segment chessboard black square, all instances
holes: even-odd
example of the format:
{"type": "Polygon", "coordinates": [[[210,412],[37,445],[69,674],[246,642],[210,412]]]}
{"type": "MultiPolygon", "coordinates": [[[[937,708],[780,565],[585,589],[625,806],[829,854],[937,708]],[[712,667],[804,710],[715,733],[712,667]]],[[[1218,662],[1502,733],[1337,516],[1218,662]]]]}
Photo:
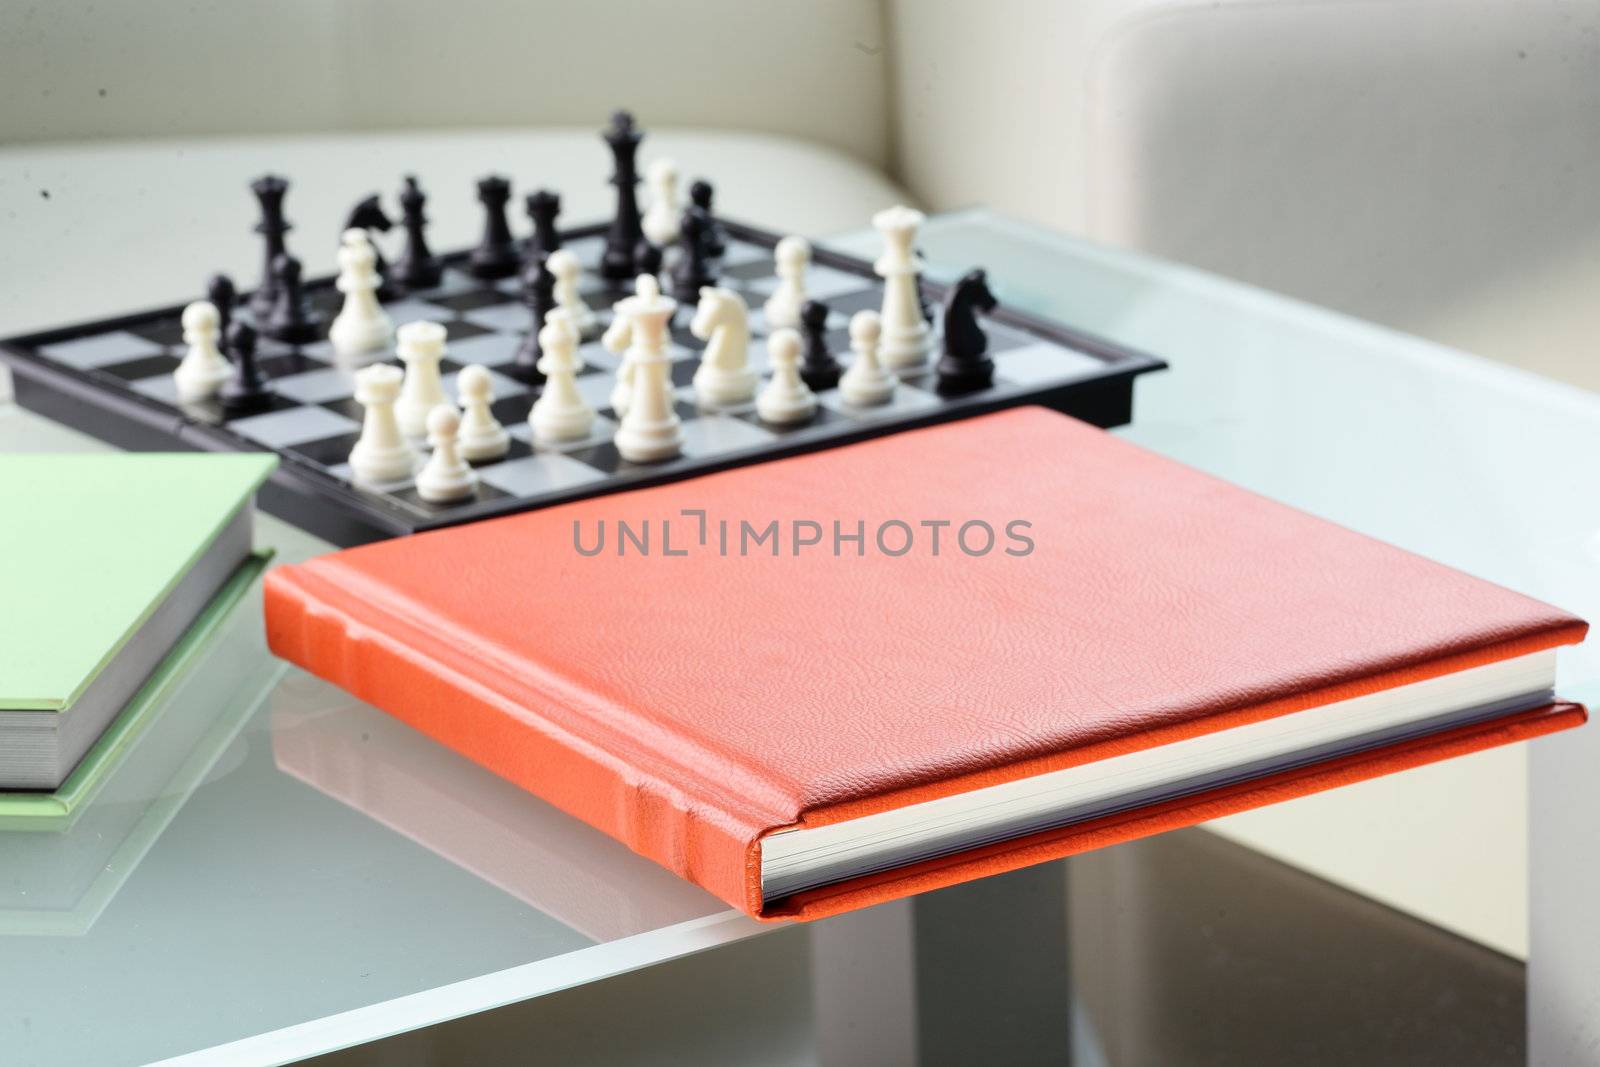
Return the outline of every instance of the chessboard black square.
{"type": "Polygon", "coordinates": [[[444,323],[447,341],[454,342],[495,332],[490,329],[463,319],[453,319],[444,323]]]}
{"type": "Polygon", "coordinates": [[[136,381],[172,372],[181,363],[178,358],[168,355],[154,355],[98,367],[95,371],[129,382],[136,381]]]}
{"type": "Polygon", "coordinates": [[[534,398],[532,394],[520,394],[497,399],[491,405],[491,413],[502,425],[509,426],[527,420],[534,398]]]}
{"type": "Polygon", "coordinates": [[[359,422],[364,419],[364,408],[352,397],[345,397],[322,402],[319,406],[337,414],[345,416],[359,422]]]}
{"type": "Polygon", "coordinates": [[[480,461],[469,461],[471,466],[480,467],[521,459],[533,455],[534,449],[530,444],[515,438],[511,438],[508,451],[505,455],[491,459],[480,461]]]}
{"type": "Polygon", "coordinates": [[[258,369],[263,376],[270,379],[322,369],[329,365],[324,361],[309,356],[300,351],[294,351],[277,355],[258,357],[257,362],[258,369]]]}
{"type": "Polygon", "coordinates": [[[862,291],[843,294],[831,298],[825,302],[833,312],[848,316],[862,310],[879,310],[883,295],[878,289],[867,289],[862,291]]]}
{"type": "Polygon", "coordinates": [[[453,509],[464,505],[506,498],[511,495],[480,480],[477,484],[472,497],[464,500],[440,504],[431,503],[423,500],[414,485],[388,494],[394,499],[416,510],[426,513],[442,515],[453,509]]]}
{"type": "Polygon", "coordinates": [[[284,450],[304,457],[324,467],[332,467],[346,462],[359,437],[359,433],[349,433],[288,446],[284,450]]]}
{"type": "Polygon", "coordinates": [[[129,327],[128,332],[164,346],[177,346],[183,344],[183,332],[181,320],[177,318],[165,318],[149,323],[129,327]]]}
{"type": "Polygon", "coordinates": [[[780,436],[784,436],[811,429],[820,425],[838,424],[846,421],[846,416],[819,404],[813,417],[805,421],[787,425],[780,425],[767,422],[761,419],[757,412],[750,412],[733,416],[760,427],[780,436]]]}
{"type": "Polygon", "coordinates": [[[737,281],[753,281],[773,274],[776,262],[768,257],[755,260],[737,264],[722,271],[722,278],[737,281]]]}
{"type": "Polygon", "coordinates": [[[671,384],[675,387],[681,387],[691,385],[699,364],[698,360],[679,360],[670,364],[669,373],[671,384]]]}
{"type": "Polygon", "coordinates": [[[473,289],[447,295],[431,295],[426,298],[427,303],[449,308],[459,313],[514,301],[515,297],[492,287],[490,288],[473,289]]]}

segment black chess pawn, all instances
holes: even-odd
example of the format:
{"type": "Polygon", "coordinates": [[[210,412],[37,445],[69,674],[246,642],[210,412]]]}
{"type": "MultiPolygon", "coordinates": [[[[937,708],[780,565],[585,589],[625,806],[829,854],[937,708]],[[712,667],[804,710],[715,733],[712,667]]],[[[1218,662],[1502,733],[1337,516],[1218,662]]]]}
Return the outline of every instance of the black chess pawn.
{"type": "Polygon", "coordinates": [[[636,246],[635,255],[635,266],[639,275],[647,274],[657,276],[661,274],[663,263],[663,250],[643,236],[636,246]]]}
{"type": "Polygon", "coordinates": [[[525,209],[534,230],[526,245],[525,262],[531,263],[560,248],[561,242],[557,226],[561,205],[559,194],[547,189],[539,189],[525,197],[525,209]]]}
{"type": "Polygon", "coordinates": [[[706,240],[706,229],[710,221],[702,209],[692,206],[685,210],[680,225],[677,255],[672,271],[671,295],[682,304],[692,306],[699,301],[700,289],[717,284],[706,240]]]}
{"type": "Polygon", "coordinates": [[[977,312],[991,313],[999,303],[988,287],[985,271],[980,268],[968,272],[948,291],[942,313],[942,354],[936,365],[938,392],[947,395],[966,393],[986,388],[993,383],[994,362],[987,354],[987,337],[977,320],[977,312]]]}
{"type": "Polygon", "coordinates": [[[273,273],[278,292],[278,297],[262,328],[264,334],[282,342],[295,345],[306,344],[319,339],[322,324],[307,302],[302,283],[302,269],[298,258],[285,254],[275,259],[273,273]]]}
{"type": "Polygon", "coordinates": [[[483,240],[471,253],[467,268],[476,277],[490,279],[509,277],[517,273],[519,259],[507,218],[506,208],[510,198],[510,182],[501,176],[491,175],[477,182],[478,197],[483,205],[485,216],[483,240]]]}
{"type": "MultiPolygon", "coordinates": [[[[371,237],[372,232],[387,233],[392,227],[392,221],[382,207],[377,194],[373,194],[358,201],[346,218],[344,229],[366,229],[371,237]]],[[[396,300],[401,294],[401,287],[392,274],[389,265],[374,238],[371,242],[375,258],[375,268],[381,281],[376,294],[380,301],[396,300]]]]}
{"type": "Polygon", "coordinates": [[[530,315],[529,329],[515,353],[508,371],[516,378],[536,386],[543,386],[546,376],[537,366],[543,355],[539,334],[549,312],[557,306],[554,295],[555,279],[548,266],[547,257],[541,257],[528,264],[521,275],[522,289],[522,300],[530,315]]]}
{"type": "Polygon", "coordinates": [[[825,304],[816,300],[808,300],[802,305],[800,317],[803,346],[800,376],[811,389],[818,392],[837,387],[843,368],[828,348],[827,322],[831,309],[825,304]]]}
{"type": "Polygon", "coordinates": [[[292,227],[285,217],[283,203],[289,183],[282,177],[268,174],[257,179],[250,186],[259,203],[261,216],[254,229],[263,239],[263,259],[260,283],[251,298],[250,306],[258,321],[263,321],[270,312],[277,298],[276,284],[273,275],[273,264],[277,257],[286,253],[285,236],[292,227]]]}
{"type": "Polygon", "coordinates": [[[689,194],[691,205],[702,210],[707,220],[707,224],[704,235],[706,246],[706,254],[711,257],[721,257],[726,249],[726,238],[724,228],[717,218],[713,207],[714,189],[713,184],[704,179],[698,179],[690,185],[689,194]]]}
{"type": "Polygon", "coordinates": [[[614,169],[611,182],[616,188],[616,212],[607,233],[605,249],[600,263],[600,274],[611,281],[630,281],[638,274],[635,255],[638,242],[643,235],[642,220],[637,200],[637,151],[644,134],[636,128],[633,116],[625,110],[613,113],[610,127],[601,133],[614,155],[614,169]]]}
{"type": "Polygon", "coordinates": [[[236,321],[231,324],[226,339],[228,352],[234,367],[233,376],[221,386],[218,396],[223,412],[231,417],[261,412],[271,406],[272,393],[261,374],[256,359],[257,332],[246,322],[236,321]]]}
{"type": "Polygon", "coordinates": [[[406,238],[403,250],[393,267],[393,275],[399,283],[413,290],[431,288],[439,284],[442,276],[442,266],[426,244],[425,230],[427,221],[425,211],[426,195],[420,188],[415,177],[407,175],[399,197],[403,216],[402,223],[406,238]]]}
{"type": "Polygon", "coordinates": [[[226,338],[237,296],[233,281],[227,274],[217,273],[210,278],[206,287],[207,299],[216,308],[218,315],[218,335],[226,338]]]}

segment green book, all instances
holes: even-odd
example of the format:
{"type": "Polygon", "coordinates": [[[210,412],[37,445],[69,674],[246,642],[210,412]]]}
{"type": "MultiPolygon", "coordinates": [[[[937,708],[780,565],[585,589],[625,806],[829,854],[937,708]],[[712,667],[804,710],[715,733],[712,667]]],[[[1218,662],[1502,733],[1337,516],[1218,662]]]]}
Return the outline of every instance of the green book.
{"type": "Polygon", "coordinates": [[[275,456],[252,454],[0,454],[0,497],[9,515],[0,529],[0,597],[9,607],[0,614],[0,789],[52,791],[61,788],[105,734],[129,728],[118,719],[152,680],[221,593],[236,596],[242,573],[260,569],[252,544],[253,496],[275,465],[275,456]]]}

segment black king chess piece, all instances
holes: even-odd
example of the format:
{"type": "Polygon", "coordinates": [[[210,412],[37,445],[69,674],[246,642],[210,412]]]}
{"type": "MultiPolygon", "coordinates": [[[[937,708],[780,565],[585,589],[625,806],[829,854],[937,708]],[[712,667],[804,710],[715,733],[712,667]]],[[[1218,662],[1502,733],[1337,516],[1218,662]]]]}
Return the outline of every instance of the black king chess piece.
{"type": "Polygon", "coordinates": [[[614,282],[630,282],[637,274],[635,251],[642,235],[642,222],[637,200],[637,150],[644,134],[636,128],[633,116],[627,111],[619,110],[613,114],[610,127],[601,134],[614,154],[615,166],[611,182],[616,188],[616,213],[607,234],[605,247],[599,270],[603,277],[614,282]]]}
{"type": "Polygon", "coordinates": [[[948,291],[942,312],[942,354],[936,365],[938,392],[947,395],[969,393],[989,386],[993,383],[994,362],[987,354],[987,337],[977,321],[977,312],[991,313],[999,304],[988,286],[985,271],[980,268],[968,272],[948,291]]]}
{"type": "Polygon", "coordinates": [[[537,366],[542,357],[542,347],[539,334],[549,312],[557,306],[554,296],[555,278],[548,266],[547,256],[542,256],[528,263],[521,276],[522,299],[530,314],[529,329],[515,353],[509,369],[513,376],[534,386],[543,386],[546,376],[537,366]]]}
{"type": "Polygon", "coordinates": [[[803,346],[800,374],[803,381],[813,390],[818,392],[834,388],[838,385],[843,368],[828,348],[827,325],[830,309],[826,304],[816,300],[808,300],[801,306],[800,317],[803,346]]]}
{"type": "Polygon", "coordinates": [[[525,210],[534,230],[526,245],[525,263],[532,263],[557,250],[561,245],[557,222],[561,206],[559,194],[549,189],[539,189],[529,194],[525,199],[525,210]]]}
{"type": "Polygon", "coordinates": [[[276,284],[273,275],[273,264],[277,257],[286,253],[285,236],[292,227],[285,217],[283,203],[289,184],[283,177],[269,174],[256,179],[251,185],[251,190],[259,201],[261,216],[254,229],[263,239],[263,259],[260,283],[250,300],[250,308],[259,321],[264,321],[277,299],[276,284]]]}
{"type": "Polygon", "coordinates": [[[477,181],[478,197],[484,207],[485,219],[483,239],[469,256],[468,269],[476,277],[490,279],[509,277],[517,273],[518,257],[507,219],[506,207],[510,197],[510,182],[502,176],[492,175],[477,181]]]}
{"type": "Polygon", "coordinates": [[[405,245],[393,268],[394,277],[400,284],[412,289],[425,289],[438,285],[442,276],[442,266],[427,245],[425,231],[427,219],[425,213],[426,194],[420,189],[415,176],[407,175],[398,198],[402,208],[402,224],[405,231],[405,245]]]}
{"type": "Polygon", "coordinates": [[[227,349],[234,366],[233,376],[221,386],[218,396],[223,412],[230,416],[246,415],[266,410],[271,404],[272,394],[260,372],[256,359],[256,332],[248,323],[236,321],[231,324],[226,340],[227,349]]]}
{"type": "MultiPolygon", "coordinates": [[[[345,222],[344,229],[361,229],[373,232],[388,233],[392,226],[392,221],[382,207],[377,194],[372,194],[358,202],[350,211],[345,222]]],[[[376,293],[380,301],[394,300],[401,295],[400,288],[378,246],[377,240],[372,240],[375,259],[375,268],[381,281],[376,293]]]]}

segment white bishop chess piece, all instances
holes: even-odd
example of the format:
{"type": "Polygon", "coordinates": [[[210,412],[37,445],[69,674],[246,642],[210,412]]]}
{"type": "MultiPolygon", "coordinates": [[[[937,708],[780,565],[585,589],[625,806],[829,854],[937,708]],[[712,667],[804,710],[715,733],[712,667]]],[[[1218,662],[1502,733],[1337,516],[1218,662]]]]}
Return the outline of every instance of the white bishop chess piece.
{"type": "Polygon", "coordinates": [[[690,326],[691,334],[707,343],[692,381],[698,402],[706,408],[728,408],[748,403],[755,395],[758,378],[748,359],[749,332],[746,307],[742,298],[733,290],[717,287],[705,287],[700,290],[700,300],[690,326]]]}
{"type": "Polygon", "coordinates": [[[214,396],[223,383],[231,377],[232,367],[219,349],[220,317],[217,308],[209,301],[197,301],[186,306],[182,315],[183,339],[187,346],[185,355],[173,373],[178,399],[184,402],[195,402],[214,396]]]}
{"type": "Polygon", "coordinates": [[[790,328],[781,328],[768,335],[768,360],[772,367],[772,376],[757,398],[757,412],[762,421],[776,425],[792,425],[810,420],[815,414],[817,406],[816,396],[800,376],[799,369],[803,343],[798,332],[790,328]]]}
{"type": "Polygon", "coordinates": [[[780,283],[764,304],[765,324],[769,331],[779,328],[799,328],[801,308],[806,301],[805,279],[812,255],[811,246],[805,238],[790,235],[781,239],[775,247],[775,273],[780,283]]]}
{"type": "Polygon", "coordinates": [[[416,490],[422,499],[431,503],[445,503],[461,500],[473,495],[477,481],[476,475],[460,454],[457,439],[461,423],[460,416],[454,407],[445,402],[428,413],[426,420],[427,439],[433,451],[416,478],[416,490]]]}
{"type": "Polygon", "coordinates": [[[640,463],[661,461],[681,454],[684,432],[674,406],[674,398],[668,375],[667,326],[677,306],[676,301],[661,294],[658,278],[640,274],[628,314],[632,338],[629,354],[635,369],[630,402],[614,439],[618,451],[625,460],[640,463]]]}
{"type": "Polygon", "coordinates": [[[665,248],[677,240],[680,232],[680,215],[677,192],[679,174],[675,163],[667,159],[657,159],[650,164],[646,173],[646,183],[650,193],[650,201],[641,223],[642,232],[657,248],[665,248]]]}
{"type": "Polygon", "coordinates": [[[401,389],[402,371],[391,364],[374,364],[355,372],[355,398],[364,408],[362,431],[349,457],[349,463],[356,481],[364,483],[380,483],[397,482],[410,477],[415,468],[417,455],[403,435],[395,416],[395,405],[401,389]]]}
{"type": "Polygon", "coordinates": [[[470,463],[497,459],[506,455],[510,447],[510,437],[508,432],[492,413],[493,385],[489,372],[485,367],[475,364],[464,367],[459,373],[456,383],[459,404],[463,413],[457,440],[461,456],[470,463]]]}
{"type": "Polygon", "coordinates": [[[342,308],[331,324],[329,338],[336,354],[346,360],[352,360],[388,348],[393,332],[391,321],[379,302],[376,294],[381,282],[376,266],[376,254],[367,231],[358,227],[343,231],[338,257],[339,272],[335,286],[344,296],[342,308]]]}
{"type": "Polygon", "coordinates": [[[885,282],[881,313],[880,361],[893,372],[908,371],[924,366],[932,346],[931,331],[921,312],[917,281],[922,265],[913,249],[918,230],[925,218],[922,212],[898,204],[875,214],[871,222],[884,238],[884,251],[874,264],[874,270],[885,282]]]}
{"type": "Polygon", "coordinates": [[[558,249],[548,256],[546,263],[555,280],[553,293],[557,306],[567,312],[581,337],[590,335],[597,322],[596,314],[587,306],[581,295],[579,285],[582,269],[580,261],[570,250],[558,249]]]}
{"type": "Polygon", "coordinates": [[[881,331],[879,314],[870,310],[861,310],[851,317],[849,327],[850,343],[855,359],[841,378],[838,388],[843,399],[852,406],[868,407],[886,404],[892,397],[896,383],[895,377],[884,370],[878,358],[878,347],[881,331]]]}
{"type": "Polygon", "coordinates": [[[579,337],[569,312],[559,307],[547,313],[539,338],[543,355],[537,367],[546,377],[545,384],[529,415],[529,426],[536,440],[543,444],[582,439],[589,434],[595,413],[577,388],[576,377],[581,365],[576,353],[579,337]]]}
{"type": "Polygon", "coordinates": [[[445,353],[446,330],[442,324],[422,320],[403,324],[398,331],[398,356],[405,365],[405,375],[396,409],[401,430],[408,436],[419,437],[424,434],[429,413],[436,407],[448,401],[443,389],[440,365],[445,353]]]}

